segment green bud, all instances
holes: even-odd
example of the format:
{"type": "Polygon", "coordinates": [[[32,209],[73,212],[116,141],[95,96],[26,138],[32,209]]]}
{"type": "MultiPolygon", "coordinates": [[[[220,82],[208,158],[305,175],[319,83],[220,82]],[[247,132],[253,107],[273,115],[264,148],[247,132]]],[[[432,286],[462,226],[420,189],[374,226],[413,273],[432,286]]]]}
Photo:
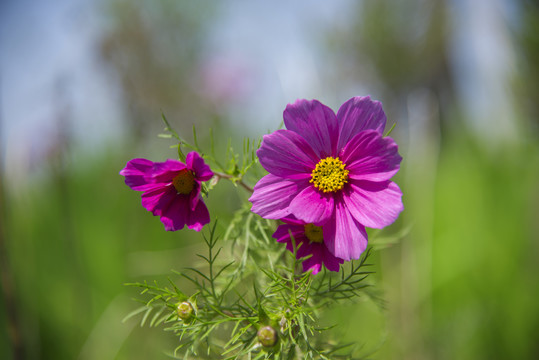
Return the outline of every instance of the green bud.
{"type": "Polygon", "coordinates": [[[177,315],[183,320],[189,320],[191,317],[194,310],[193,309],[192,305],[188,302],[184,302],[180,303],[177,307],[177,315]]]}
{"type": "Polygon", "coordinates": [[[269,326],[264,326],[259,329],[257,334],[259,342],[265,347],[272,347],[276,344],[278,339],[277,334],[277,333],[274,328],[268,325],[269,326]]]}

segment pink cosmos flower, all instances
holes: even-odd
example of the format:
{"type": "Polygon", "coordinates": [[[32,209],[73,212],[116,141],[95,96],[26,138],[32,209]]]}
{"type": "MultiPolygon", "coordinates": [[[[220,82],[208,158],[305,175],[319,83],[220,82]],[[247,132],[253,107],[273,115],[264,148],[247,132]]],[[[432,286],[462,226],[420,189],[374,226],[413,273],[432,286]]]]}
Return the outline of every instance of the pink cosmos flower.
{"type": "Polygon", "coordinates": [[[189,229],[200,231],[205,224],[209,223],[210,219],[208,210],[201,197],[201,182],[210,180],[214,174],[197,152],[192,152],[187,155],[185,164],[177,160],[167,160],[163,162],[153,162],[149,160],[138,158],[129,161],[125,168],[121,170],[120,175],[125,176],[125,182],[132,190],[143,191],[142,198],[142,205],[155,216],[159,216],[167,231],[174,231],[182,229],[186,224],[189,229]]]}
{"type": "Polygon", "coordinates": [[[317,101],[299,100],[287,106],[284,112],[284,123],[287,128],[264,136],[261,146],[257,153],[261,164],[269,173],[258,182],[251,197],[252,211],[265,218],[281,219],[292,215],[303,222],[323,226],[323,236],[325,244],[333,255],[344,260],[358,259],[367,246],[367,235],[365,227],[382,228],[394,222],[403,208],[401,191],[395,183],[389,180],[399,169],[401,158],[398,153],[398,147],[392,138],[382,136],[387,119],[380,103],[367,97],[353,97],[342,105],[336,115],[331,109],[317,101]]]}
{"type": "Polygon", "coordinates": [[[281,219],[285,224],[279,225],[273,236],[279,242],[285,242],[288,250],[293,252],[293,245],[290,233],[293,236],[296,247],[296,255],[298,259],[312,255],[308,259],[304,260],[302,264],[304,273],[312,269],[312,274],[317,274],[321,269],[323,264],[329,270],[338,272],[340,268],[340,264],[344,263],[344,260],[335,257],[329,250],[324,242],[323,235],[323,228],[312,224],[307,224],[292,217],[281,219]]]}

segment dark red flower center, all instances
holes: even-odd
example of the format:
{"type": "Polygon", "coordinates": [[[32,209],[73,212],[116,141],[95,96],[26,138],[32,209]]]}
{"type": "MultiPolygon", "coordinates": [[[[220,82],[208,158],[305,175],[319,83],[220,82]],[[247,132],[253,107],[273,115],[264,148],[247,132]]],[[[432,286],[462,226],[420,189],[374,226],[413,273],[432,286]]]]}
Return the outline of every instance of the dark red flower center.
{"type": "Polygon", "coordinates": [[[194,175],[189,169],[183,169],[173,178],[172,183],[176,190],[180,194],[190,194],[194,187],[195,182],[194,175]]]}

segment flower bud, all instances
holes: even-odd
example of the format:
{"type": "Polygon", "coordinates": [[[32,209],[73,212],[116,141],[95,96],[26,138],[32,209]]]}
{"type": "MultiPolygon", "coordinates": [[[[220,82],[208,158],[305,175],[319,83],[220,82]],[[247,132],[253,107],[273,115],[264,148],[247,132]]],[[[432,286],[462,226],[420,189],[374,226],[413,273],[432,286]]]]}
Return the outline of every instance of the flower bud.
{"type": "Polygon", "coordinates": [[[188,302],[184,302],[180,303],[177,307],[177,314],[182,320],[186,320],[190,319],[194,310],[193,309],[192,305],[188,302]]]}
{"type": "Polygon", "coordinates": [[[259,329],[257,335],[259,342],[265,347],[272,347],[276,344],[278,337],[277,339],[277,334],[274,328],[268,325],[269,326],[264,326],[259,329]]]}

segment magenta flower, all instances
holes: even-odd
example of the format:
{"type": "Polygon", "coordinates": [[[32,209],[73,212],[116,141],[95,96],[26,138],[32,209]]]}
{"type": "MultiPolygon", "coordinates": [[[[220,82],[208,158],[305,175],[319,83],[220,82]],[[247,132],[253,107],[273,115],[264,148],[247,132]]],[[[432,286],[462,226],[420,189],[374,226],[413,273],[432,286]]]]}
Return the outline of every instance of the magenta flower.
{"type": "Polygon", "coordinates": [[[185,164],[177,160],[167,160],[163,162],[153,162],[149,160],[138,158],[129,161],[119,174],[125,176],[125,182],[132,190],[143,191],[142,198],[142,205],[155,216],[159,216],[167,231],[174,231],[182,229],[186,224],[189,229],[200,231],[204,225],[210,222],[209,212],[200,195],[202,181],[208,181],[213,176],[213,172],[196,151],[187,155],[185,164]]]}
{"type": "Polygon", "coordinates": [[[317,274],[323,265],[329,270],[338,272],[340,268],[340,264],[344,263],[344,260],[335,257],[329,250],[324,242],[323,235],[323,228],[312,224],[307,224],[292,217],[281,219],[285,224],[279,225],[273,236],[279,242],[285,242],[288,250],[293,252],[293,245],[290,233],[293,236],[296,248],[296,255],[298,259],[312,255],[308,259],[304,260],[302,264],[304,273],[312,269],[313,274],[317,274]]]}
{"type": "Polygon", "coordinates": [[[324,242],[332,254],[344,260],[358,259],[367,246],[367,234],[364,227],[381,228],[394,222],[403,208],[401,199],[402,194],[398,186],[389,180],[399,169],[401,158],[398,153],[398,147],[392,138],[383,136],[386,118],[380,102],[372,101],[369,96],[353,98],[344,103],[336,114],[329,108],[317,101],[299,100],[287,106],[284,112],[284,124],[288,130],[280,130],[265,136],[257,154],[261,164],[269,173],[258,182],[251,197],[252,211],[265,218],[280,219],[292,215],[303,222],[323,226],[324,242]]]}

